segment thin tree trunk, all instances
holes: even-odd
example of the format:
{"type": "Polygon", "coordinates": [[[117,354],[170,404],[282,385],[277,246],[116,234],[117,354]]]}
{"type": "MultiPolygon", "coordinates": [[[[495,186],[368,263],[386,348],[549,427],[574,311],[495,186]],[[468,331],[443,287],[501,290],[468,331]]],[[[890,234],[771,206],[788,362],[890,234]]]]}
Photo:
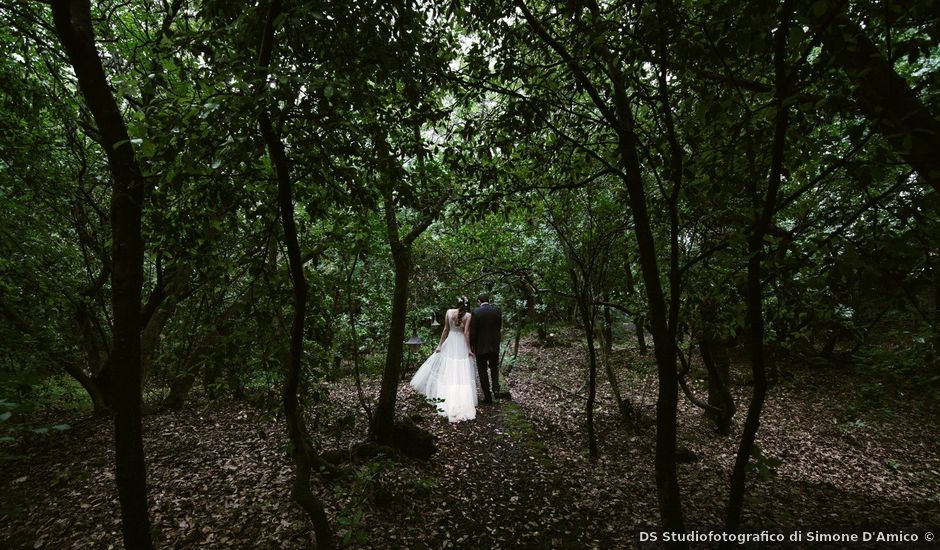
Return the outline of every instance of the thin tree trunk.
{"type": "Polygon", "coordinates": [[[359,258],[360,253],[357,252],[346,280],[347,310],[352,338],[352,347],[354,375],[358,398],[370,424],[373,415],[371,409],[366,401],[362,387],[360,361],[358,333],[356,323],[357,307],[353,301],[352,292],[353,292],[352,281],[359,258]]]}
{"type": "Polygon", "coordinates": [[[726,521],[726,531],[736,532],[739,527],[745,491],[746,469],[752,451],[760,421],[760,416],[767,389],[763,350],[763,323],[761,301],[760,262],[760,243],[755,243],[752,237],[749,249],[750,257],[748,261],[746,298],[752,369],[754,380],[753,395],[749,406],[744,428],[732,474],[726,521]]]}
{"type": "Polygon", "coordinates": [[[703,327],[698,341],[699,351],[708,374],[708,404],[721,412],[705,411],[705,415],[714,422],[718,432],[723,435],[728,435],[731,431],[731,422],[736,409],[733,397],[729,390],[730,366],[727,350],[727,343],[718,330],[718,303],[708,299],[700,305],[701,321],[703,327]]]}
{"type": "Polygon", "coordinates": [[[102,287],[112,273],[112,266],[109,264],[104,266],[99,274],[75,301],[74,318],[80,333],[80,346],[87,372],[77,365],[66,365],[65,371],[71,375],[85,388],[93,402],[93,415],[98,416],[106,416],[111,414],[111,391],[110,348],[112,343],[108,342],[101,330],[96,330],[93,313],[88,305],[101,291],[102,287]]]}
{"type": "MultiPolygon", "coordinates": [[[[379,399],[370,424],[370,439],[376,442],[396,447],[410,455],[427,457],[434,451],[433,438],[425,431],[407,427],[399,432],[396,440],[395,410],[398,386],[400,382],[406,324],[407,303],[412,265],[412,245],[434,220],[444,205],[443,201],[426,211],[405,236],[401,236],[391,181],[387,181],[383,191],[384,215],[395,275],[388,344],[379,399]]],[[[382,165],[379,171],[382,177],[389,178],[391,174],[397,171],[387,143],[383,136],[375,135],[377,158],[382,165]]],[[[418,178],[425,178],[423,150],[419,128],[415,125],[414,136],[418,149],[418,178]]]]}
{"type": "Polygon", "coordinates": [[[172,380],[169,393],[163,402],[165,407],[172,410],[181,410],[191,390],[196,378],[194,374],[187,372],[177,376],[172,380]]]}
{"type": "MultiPolygon", "coordinates": [[[[775,67],[776,109],[774,136],[768,191],[762,202],[756,188],[752,193],[755,211],[759,213],[749,240],[748,253],[746,299],[754,388],[732,474],[725,529],[729,532],[736,532],[740,525],[740,517],[743,506],[747,466],[755,441],[760,422],[760,418],[767,391],[767,384],[764,351],[764,325],[763,321],[761,267],[763,240],[772,220],[782,176],[782,169],[786,132],[788,124],[788,111],[784,102],[788,94],[788,90],[785,60],[787,35],[791,14],[791,0],[784,0],[781,10],[781,21],[775,33],[775,45],[774,62],[775,67]]],[[[721,546],[729,549],[732,544],[728,543],[721,546]]]]}
{"type": "MultiPolygon", "coordinates": [[[[277,197],[287,253],[293,293],[293,312],[289,352],[287,356],[287,374],[282,394],[286,425],[295,466],[295,475],[291,493],[292,498],[300,505],[312,522],[318,548],[331,549],[335,547],[333,531],[321,502],[310,490],[310,474],[314,461],[314,454],[298,402],[298,396],[302,367],[304,327],[306,308],[306,281],[294,217],[294,208],[289,160],[280,137],[275,132],[268,111],[264,108],[259,116],[259,126],[270,156],[277,180],[277,197]]],[[[262,82],[267,81],[267,69],[270,62],[274,36],[274,20],[280,12],[280,0],[273,0],[268,7],[261,46],[259,50],[259,65],[264,71],[262,82]]]]}
{"type": "Polygon", "coordinates": [[[585,406],[586,407],[589,449],[589,453],[592,460],[598,460],[599,454],[594,419],[594,408],[596,397],[597,371],[597,362],[596,351],[594,348],[594,333],[592,315],[592,306],[586,303],[582,306],[582,318],[585,325],[585,331],[587,338],[589,361],[589,372],[588,395],[585,406]]]}
{"type": "MultiPolygon", "coordinates": [[[[609,344],[605,341],[602,347],[602,362],[603,360],[606,375],[617,404],[618,410],[623,420],[629,422],[632,410],[628,403],[623,399],[619,381],[613,367],[610,357],[611,353],[609,344]]],[[[605,334],[604,339],[608,338],[605,334]]]]}
{"type": "MultiPolygon", "coordinates": [[[[535,33],[563,59],[612,128],[617,132],[619,153],[624,171],[622,175],[634,221],[634,234],[637,241],[645,288],[649,305],[649,314],[656,355],[659,385],[657,404],[657,427],[655,471],[662,529],[679,532],[685,531],[677,472],[676,454],[678,386],[675,343],[671,336],[667,320],[667,308],[659,273],[657,255],[647,204],[647,199],[638,156],[634,121],[626,89],[625,79],[620,66],[604,43],[595,43],[613,85],[614,111],[608,104],[571,54],[542,26],[522,0],[515,0],[517,5],[535,33]]],[[[592,2],[589,6],[595,19],[600,18],[598,5],[592,2]]],[[[675,547],[686,547],[684,543],[674,543],[675,547]]]]}
{"type": "Polygon", "coordinates": [[[313,523],[318,548],[328,549],[335,547],[333,531],[321,502],[310,490],[310,475],[313,453],[301,411],[299,409],[298,396],[302,367],[304,326],[306,307],[306,283],[293,214],[292,183],[289,174],[288,160],[281,141],[277,137],[266,112],[260,116],[261,131],[267,145],[278,180],[278,203],[287,248],[289,268],[292,282],[294,311],[292,320],[290,346],[288,355],[287,374],[282,394],[285,419],[295,465],[295,478],[292,487],[291,496],[304,510],[313,523]]]}
{"type": "MultiPolygon", "coordinates": [[[[537,292],[533,291],[533,286],[530,282],[527,276],[522,282],[522,288],[524,295],[527,320],[536,327],[536,332],[539,344],[543,345],[547,342],[548,336],[543,317],[539,312],[537,308],[539,301],[539,296],[537,292]]],[[[521,320],[519,330],[521,331],[521,320]]]]}
{"type": "Polygon", "coordinates": [[[120,110],[113,96],[97,52],[89,0],[61,0],[52,3],[53,20],[57,34],[75,72],[81,92],[98,128],[112,176],[111,220],[113,269],[111,274],[113,319],[112,375],[116,480],[121,508],[124,544],[126,548],[148,549],[153,547],[148,512],[145,458],[142,440],[141,411],[141,344],[140,340],[144,245],[141,230],[144,184],[120,110]]]}
{"type": "MultiPolygon", "coordinates": [[[[660,0],[656,4],[656,15],[661,25],[657,49],[661,64],[658,77],[663,114],[670,153],[669,176],[673,183],[672,189],[666,198],[669,206],[669,299],[668,306],[660,288],[653,289],[659,296],[654,301],[649,286],[650,280],[655,277],[655,285],[660,285],[658,268],[643,260],[645,256],[656,262],[656,249],[650,234],[648,250],[644,253],[644,245],[640,244],[640,261],[650,303],[650,318],[652,322],[656,359],[659,370],[660,397],[657,403],[656,428],[657,432],[656,459],[657,481],[660,475],[665,477],[660,487],[666,491],[673,491],[669,484],[675,484],[674,494],[660,494],[660,504],[664,527],[684,529],[676,468],[676,411],[678,404],[678,376],[676,372],[676,356],[680,353],[676,339],[678,333],[680,300],[679,245],[679,192],[682,186],[683,154],[675,129],[666,76],[665,63],[669,56],[666,36],[675,16],[671,2],[660,0]],[[659,354],[663,341],[669,346],[668,353],[659,354]],[[664,313],[668,316],[663,327],[658,317],[664,313]],[[664,428],[667,432],[660,443],[659,432],[664,428]],[[669,526],[667,518],[676,524],[669,526]],[[665,329],[665,334],[656,335],[665,329]],[[660,414],[660,405],[664,410],[660,414]]],[[[618,114],[621,120],[628,121],[627,132],[620,135],[621,151],[624,134],[632,140],[633,158],[628,159],[632,166],[636,155],[633,114],[629,107],[622,75],[618,70],[614,88],[618,114]]],[[[639,205],[642,216],[646,216],[645,197],[637,159],[635,165],[627,168],[632,184],[627,184],[633,202],[634,193],[643,201],[639,205]]],[[[642,229],[644,233],[650,230],[647,220],[642,229]]],[[[638,219],[634,205],[634,222],[638,219]]],[[[684,544],[672,544],[677,547],[688,546],[684,544]]],[[[637,238],[639,244],[640,236],[638,229],[637,238]]]]}
{"type": "MultiPolygon", "coordinates": [[[[641,313],[633,316],[633,320],[638,347],[639,353],[644,356],[647,352],[647,346],[644,327],[645,323],[645,318],[641,313]]],[[[631,266],[628,258],[625,273],[625,277],[626,289],[629,295],[633,296],[635,292],[635,284],[631,266]]]]}
{"type": "Polygon", "coordinates": [[[102,417],[109,415],[111,411],[104,393],[101,390],[91,377],[86,374],[80,366],[73,364],[68,358],[64,362],[64,368],[65,372],[75,378],[88,394],[92,402],[93,408],[93,416],[102,417]]]}
{"type": "MultiPolygon", "coordinates": [[[[395,418],[395,407],[403,357],[403,343],[405,338],[407,305],[411,268],[411,249],[393,241],[391,245],[395,276],[391,315],[385,365],[379,399],[374,412],[370,426],[370,438],[376,442],[388,445],[394,445],[393,431],[395,418]]],[[[390,198],[386,202],[386,209],[393,209],[390,198]]],[[[393,210],[390,215],[395,215],[393,210]]],[[[393,231],[398,231],[396,226],[393,231]]]]}
{"type": "Polygon", "coordinates": [[[549,222],[553,227],[565,247],[568,264],[568,270],[575,299],[574,311],[580,314],[580,320],[586,338],[589,371],[587,384],[588,390],[588,395],[585,402],[586,414],[586,429],[588,436],[589,455],[592,461],[596,461],[599,456],[594,420],[594,406],[596,399],[596,383],[597,361],[595,346],[595,326],[594,295],[592,285],[594,279],[589,266],[593,265],[591,261],[582,261],[575,249],[559,225],[555,223],[554,219],[550,215],[549,222]]]}
{"type": "Polygon", "coordinates": [[[720,409],[721,414],[706,410],[705,414],[715,422],[716,430],[723,435],[729,435],[731,431],[731,423],[735,410],[735,404],[728,386],[729,381],[730,367],[726,351],[721,343],[703,340],[699,342],[699,350],[708,374],[708,394],[707,401],[710,406],[720,409]]]}
{"type": "Polygon", "coordinates": [[[599,456],[594,420],[594,406],[596,398],[597,359],[595,350],[593,300],[589,286],[589,278],[585,276],[579,283],[577,275],[572,268],[571,272],[572,282],[575,288],[577,299],[577,307],[580,313],[586,339],[589,365],[588,393],[585,405],[588,439],[589,455],[592,460],[596,461],[599,456]]]}
{"type": "Polygon", "coordinates": [[[683,532],[684,526],[680,490],[678,483],[676,455],[678,387],[675,341],[670,333],[667,318],[666,303],[661,284],[656,250],[651,228],[641,170],[637,154],[633,120],[622,75],[619,69],[615,69],[614,93],[618,116],[623,126],[618,128],[620,153],[626,168],[624,183],[628,193],[634,224],[645,288],[647,294],[659,383],[657,402],[655,470],[662,526],[669,531],[683,532]]]}
{"type": "MultiPolygon", "coordinates": [[[[624,421],[630,420],[631,413],[631,409],[628,403],[624,401],[620,387],[619,381],[614,370],[610,357],[612,353],[612,335],[613,335],[611,314],[609,306],[604,306],[604,327],[601,332],[602,336],[602,360],[604,364],[605,372],[615,398],[620,415],[624,421]]],[[[607,301],[609,298],[605,296],[604,300],[607,301]]]]}
{"type": "MultiPolygon", "coordinates": [[[[402,243],[398,225],[398,215],[395,209],[395,201],[391,187],[391,182],[387,182],[388,186],[383,192],[386,230],[395,271],[395,287],[392,294],[392,317],[389,323],[388,342],[385,352],[385,368],[382,372],[382,385],[369,428],[369,438],[374,442],[395,446],[395,403],[398,397],[398,385],[401,381],[401,364],[404,353],[405,327],[408,304],[408,285],[411,279],[411,243],[402,243]]],[[[377,148],[381,147],[384,154],[379,160],[390,164],[391,160],[386,158],[385,140],[377,140],[377,148]]],[[[384,178],[392,170],[382,170],[384,178]]]]}
{"type": "MultiPolygon", "coordinates": [[[[612,353],[613,337],[612,319],[609,306],[604,306],[603,310],[604,320],[602,329],[604,350],[606,354],[612,353]]],[[[609,297],[605,296],[603,301],[609,301],[609,297]]]]}
{"type": "Polygon", "coordinates": [[[172,293],[165,300],[153,313],[148,322],[144,325],[141,336],[142,368],[142,378],[147,379],[151,369],[151,366],[159,348],[163,330],[171,317],[175,313],[179,298],[178,294],[172,293]]]}

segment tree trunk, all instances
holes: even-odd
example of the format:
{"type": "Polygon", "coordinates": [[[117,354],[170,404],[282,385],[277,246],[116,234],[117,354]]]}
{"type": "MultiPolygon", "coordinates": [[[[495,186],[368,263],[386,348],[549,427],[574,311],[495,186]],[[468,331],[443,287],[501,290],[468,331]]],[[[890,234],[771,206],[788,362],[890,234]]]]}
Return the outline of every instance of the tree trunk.
{"type": "MultiPolygon", "coordinates": [[[[645,319],[643,315],[639,314],[634,316],[633,320],[639,353],[643,355],[647,354],[647,344],[645,338],[645,332],[644,327],[645,323],[645,319]]],[[[633,296],[635,292],[635,284],[632,269],[628,258],[625,273],[625,277],[626,289],[629,295],[633,296]]]]}
{"type": "MultiPolygon", "coordinates": [[[[306,282],[295,221],[289,160],[282,141],[275,131],[267,110],[263,109],[259,117],[259,127],[273,165],[277,181],[277,194],[279,210],[288,258],[288,266],[292,284],[293,310],[289,350],[286,363],[286,377],[282,395],[285,418],[295,468],[291,496],[301,507],[312,522],[318,548],[331,549],[335,547],[333,531],[320,500],[310,490],[310,473],[315,457],[299,404],[298,394],[302,369],[304,328],[306,309],[306,282]]],[[[261,46],[259,50],[259,65],[264,71],[262,82],[266,81],[274,39],[274,21],[280,11],[280,0],[273,0],[268,7],[261,46]]]]}
{"type": "MultiPolygon", "coordinates": [[[[605,306],[603,309],[604,321],[602,329],[604,352],[609,355],[612,351],[613,339],[612,319],[609,307],[605,306]]],[[[604,301],[609,301],[609,297],[604,296],[604,301]]]]}
{"type": "MultiPolygon", "coordinates": [[[[685,531],[677,473],[676,453],[678,386],[675,343],[667,325],[666,303],[660,279],[656,249],[651,227],[643,178],[637,150],[635,126],[624,77],[620,66],[603,41],[594,41],[593,46],[601,50],[600,57],[613,85],[614,111],[608,104],[571,54],[542,26],[522,0],[517,0],[516,4],[535,33],[563,59],[617,135],[621,163],[624,169],[623,179],[634,221],[634,234],[637,241],[642,271],[647,297],[658,372],[659,386],[657,402],[657,430],[655,468],[662,529],[679,532],[685,531]]],[[[595,18],[599,16],[595,5],[592,11],[595,18]]],[[[677,547],[688,547],[683,543],[673,543],[677,547]]]]}
{"type": "MultiPolygon", "coordinates": [[[[395,274],[395,279],[388,341],[380,395],[370,425],[370,438],[374,441],[388,445],[394,445],[393,429],[395,418],[395,409],[398,388],[400,381],[406,325],[407,302],[412,263],[410,248],[400,243],[392,243],[392,256],[395,274]]],[[[386,208],[393,208],[390,201],[386,201],[386,208]]]]}
{"type": "Polygon", "coordinates": [[[588,394],[585,405],[589,453],[591,460],[596,461],[599,456],[594,420],[594,407],[596,396],[596,386],[597,358],[595,349],[593,300],[591,291],[588,286],[590,278],[584,277],[580,282],[575,272],[571,270],[572,283],[575,287],[577,299],[577,307],[579,311],[586,339],[589,365],[588,394]]]}
{"type": "Polygon", "coordinates": [[[605,306],[604,317],[605,315],[605,326],[602,332],[602,360],[604,364],[605,372],[615,398],[620,415],[624,421],[629,421],[631,416],[631,408],[628,403],[624,401],[618,380],[612,364],[610,358],[612,350],[612,344],[610,340],[612,336],[611,323],[609,308],[605,306]]]}
{"type": "MultiPolygon", "coordinates": [[[[609,307],[604,306],[604,326],[601,332],[602,338],[602,360],[604,364],[605,372],[615,398],[619,412],[624,421],[630,420],[632,410],[628,402],[624,401],[619,382],[610,359],[612,352],[612,342],[613,336],[612,319],[609,307]]],[[[604,296],[604,301],[608,301],[609,297],[604,296]]]]}
{"type": "Polygon", "coordinates": [[[917,96],[904,78],[897,74],[892,65],[869,39],[862,28],[843,12],[843,2],[838,2],[833,11],[817,15],[814,9],[801,10],[815,31],[821,33],[825,50],[842,68],[852,84],[855,96],[863,113],[885,138],[897,154],[915,170],[931,186],[940,193],[940,123],[917,96]]]}
{"type": "MultiPolygon", "coordinates": [[[[526,306],[526,313],[529,321],[535,325],[537,337],[540,345],[545,345],[548,339],[548,335],[543,317],[539,312],[537,308],[538,300],[538,294],[532,290],[532,286],[527,281],[522,283],[522,288],[524,293],[526,306]]],[[[521,329],[521,320],[520,322],[520,331],[521,329]]]]}
{"type": "Polygon", "coordinates": [[[86,371],[79,365],[66,362],[65,371],[78,381],[89,395],[93,404],[93,415],[98,416],[106,416],[111,414],[111,389],[110,350],[112,343],[108,341],[102,328],[96,323],[95,316],[88,304],[98,296],[104,284],[112,273],[112,265],[106,265],[95,279],[79,296],[75,302],[74,319],[80,333],[80,346],[86,371]]]}
{"type": "MultiPolygon", "coordinates": [[[[200,372],[199,364],[205,362],[230,334],[233,329],[232,319],[240,310],[239,302],[233,302],[221,313],[213,317],[212,328],[201,341],[190,341],[181,360],[182,366],[177,368],[170,381],[170,390],[168,395],[164,400],[163,405],[172,410],[178,410],[182,408],[200,372]]],[[[213,384],[219,375],[219,366],[214,364],[206,364],[202,372],[203,386],[207,395],[215,399],[213,384]]],[[[193,320],[193,329],[200,318],[193,320]]],[[[196,333],[192,329],[188,333],[196,333]]],[[[282,357],[282,363],[287,361],[282,357]]]]}
{"type": "Polygon", "coordinates": [[[87,375],[78,365],[73,364],[67,359],[64,364],[64,370],[79,382],[79,383],[88,394],[92,402],[93,408],[93,416],[98,417],[108,416],[111,412],[109,401],[106,395],[99,387],[92,378],[87,375]]]}
{"type": "MultiPolygon", "coordinates": [[[[780,23],[774,34],[775,40],[774,62],[775,70],[775,102],[776,112],[770,174],[766,196],[760,197],[756,189],[752,189],[753,206],[757,214],[752,233],[748,241],[748,253],[746,299],[747,310],[746,315],[748,325],[754,388],[732,474],[725,529],[732,534],[738,530],[744,498],[747,466],[752,452],[760,422],[760,418],[767,391],[767,384],[764,351],[764,325],[763,321],[761,268],[763,241],[776,209],[776,201],[781,181],[785,141],[788,122],[788,112],[785,102],[788,95],[788,79],[785,66],[786,42],[792,7],[792,0],[785,0],[781,9],[780,23]]],[[[732,548],[732,543],[722,543],[723,548],[732,548]]]]}
{"type": "Polygon", "coordinates": [[[157,307],[150,319],[143,328],[141,336],[142,364],[142,377],[146,380],[151,370],[151,366],[159,348],[163,330],[169,320],[175,312],[179,297],[175,294],[171,294],[166,299],[164,303],[157,307]]]}
{"type": "Polygon", "coordinates": [[[589,363],[589,372],[588,395],[585,406],[586,410],[589,448],[589,454],[592,460],[598,460],[599,454],[594,419],[594,408],[596,397],[597,371],[597,362],[596,351],[594,347],[593,322],[591,319],[592,313],[591,311],[592,307],[584,304],[582,314],[585,325],[585,331],[587,339],[589,363]]]}
{"type": "Polygon", "coordinates": [[[739,528],[745,490],[746,468],[752,452],[760,422],[760,416],[767,389],[763,350],[763,324],[761,298],[760,265],[760,243],[753,243],[757,239],[751,238],[752,243],[749,247],[751,256],[748,262],[747,285],[746,297],[752,369],[754,380],[753,395],[749,406],[744,428],[732,474],[726,522],[726,531],[734,533],[739,528]]]}
{"type": "Polygon", "coordinates": [[[636,316],[634,321],[636,338],[638,343],[638,350],[641,355],[645,355],[648,351],[648,346],[645,337],[645,316],[641,315],[636,316]]]}
{"type": "Polygon", "coordinates": [[[656,360],[659,384],[656,411],[657,435],[656,439],[655,470],[662,527],[669,531],[684,532],[684,525],[676,459],[678,379],[675,342],[668,329],[666,303],[661,284],[656,250],[651,228],[641,170],[637,154],[633,120],[622,76],[617,68],[614,85],[618,116],[622,126],[618,128],[620,153],[626,170],[624,182],[628,192],[630,207],[634,218],[635,236],[638,245],[641,268],[649,306],[649,316],[656,360]]]}
{"type": "MultiPolygon", "coordinates": [[[[282,394],[283,405],[292,454],[295,464],[295,475],[291,496],[302,507],[313,524],[318,548],[329,549],[335,547],[333,531],[321,502],[310,490],[310,474],[313,453],[298,401],[298,394],[302,368],[304,327],[306,308],[306,282],[295,223],[293,217],[292,182],[290,178],[288,160],[282,143],[275,133],[266,111],[260,117],[260,127],[275,169],[278,185],[278,201],[287,252],[293,291],[293,314],[290,337],[290,344],[286,367],[287,374],[282,394]]],[[[274,1],[269,13],[270,25],[276,11],[275,5],[280,2],[274,1]]]]}
{"type": "Polygon", "coordinates": [[[140,340],[144,245],[141,232],[141,220],[144,197],[144,184],[120,110],[113,96],[97,52],[88,0],[60,0],[51,4],[56,32],[75,72],[81,92],[98,128],[112,176],[111,222],[112,230],[112,272],[113,348],[111,360],[112,372],[116,480],[121,508],[124,544],[126,548],[148,549],[153,547],[148,513],[145,459],[142,440],[141,411],[141,344],[140,340]]]}
{"type": "MultiPolygon", "coordinates": [[[[412,268],[412,245],[439,214],[445,203],[441,201],[425,211],[423,215],[411,228],[405,236],[401,235],[397,215],[393,184],[394,178],[402,174],[402,168],[391,153],[385,136],[377,132],[374,136],[380,177],[384,179],[381,190],[383,197],[384,215],[395,277],[388,343],[379,399],[370,423],[369,438],[375,442],[395,447],[407,455],[418,458],[428,458],[436,451],[431,434],[410,423],[395,423],[395,411],[398,386],[400,382],[410,279],[412,268]]],[[[424,147],[421,142],[420,129],[417,123],[413,128],[417,151],[417,177],[424,180],[424,147]]]]}
{"type": "MultiPolygon", "coordinates": [[[[192,343],[188,347],[181,361],[182,366],[177,368],[170,381],[170,391],[163,404],[169,409],[178,410],[182,408],[199,374],[199,370],[197,366],[210,356],[213,350],[219,343],[222,328],[225,318],[220,320],[216,319],[216,328],[206,335],[202,341],[195,343],[195,350],[192,343]]],[[[202,374],[203,386],[206,394],[214,398],[214,391],[211,386],[218,374],[213,372],[214,366],[206,365],[202,374]]]]}
{"type": "Polygon", "coordinates": [[[699,351],[708,374],[708,404],[722,412],[717,413],[706,409],[705,416],[715,423],[716,429],[721,435],[728,435],[731,431],[731,422],[736,409],[733,397],[729,391],[730,369],[730,361],[728,355],[726,341],[722,336],[718,326],[718,302],[711,300],[706,300],[700,306],[702,329],[698,343],[699,351]]]}
{"type": "Polygon", "coordinates": [[[185,372],[173,378],[171,382],[169,394],[164,401],[164,406],[172,410],[180,410],[184,405],[190,391],[195,382],[195,375],[190,372],[185,372]]]}
{"type": "Polygon", "coordinates": [[[346,281],[347,314],[349,321],[349,327],[351,335],[351,351],[353,358],[353,370],[358,399],[369,422],[371,422],[372,416],[372,411],[365,398],[362,386],[361,373],[361,366],[359,346],[358,331],[356,323],[356,318],[358,314],[358,307],[353,297],[353,288],[352,281],[354,276],[361,252],[357,250],[356,255],[350,268],[346,281]]]}
{"type": "Polygon", "coordinates": [[[726,347],[721,343],[704,339],[699,342],[699,350],[708,374],[708,404],[721,410],[721,414],[706,410],[705,415],[715,423],[716,429],[721,435],[729,435],[731,431],[731,422],[736,409],[733,398],[729,389],[730,364],[726,347]]]}

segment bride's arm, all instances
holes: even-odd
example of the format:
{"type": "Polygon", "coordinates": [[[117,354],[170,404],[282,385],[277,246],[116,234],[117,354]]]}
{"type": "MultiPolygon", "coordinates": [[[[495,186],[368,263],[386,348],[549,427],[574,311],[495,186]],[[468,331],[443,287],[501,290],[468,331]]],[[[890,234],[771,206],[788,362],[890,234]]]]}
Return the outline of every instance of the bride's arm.
{"type": "Polygon", "coordinates": [[[471,341],[470,337],[471,329],[471,322],[472,314],[467,313],[463,321],[464,325],[464,332],[465,340],[470,356],[475,358],[475,354],[471,347],[471,341]]]}
{"type": "Polygon", "coordinates": [[[439,343],[435,350],[435,353],[439,352],[442,345],[449,333],[449,314],[450,312],[449,309],[445,315],[445,321],[443,324],[444,326],[439,343]]]}

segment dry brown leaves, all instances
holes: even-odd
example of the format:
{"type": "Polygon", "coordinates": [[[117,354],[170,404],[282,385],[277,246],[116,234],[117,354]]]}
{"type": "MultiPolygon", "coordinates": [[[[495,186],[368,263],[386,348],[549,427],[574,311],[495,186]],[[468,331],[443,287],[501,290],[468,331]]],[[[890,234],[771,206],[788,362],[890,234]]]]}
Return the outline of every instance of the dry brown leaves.
{"type": "MultiPolygon", "coordinates": [[[[405,384],[400,390],[400,414],[413,416],[436,436],[439,452],[426,462],[404,460],[382,466],[352,465],[364,474],[315,486],[341,536],[353,535],[348,546],[362,548],[585,548],[632,547],[635,528],[659,522],[653,469],[654,429],[648,426],[636,430],[620,419],[606,380],[601,375],[596,416],[602,458],[594,464],[586,457],[583,348],[573,331],[562,335],[566,346],[542,349],[527,343],[508,383],[518,409],[504,402],[478,408],[477,420],[451,425],[421,405],[405,384]]],[[[936,413],[900,396],[892,417],[846,414],[845,404],[858,397],[850,373],[794,368],[792,379],[771,389],[757,440],[765,455],[782,460],[774,476],[764,482],[750,476],[744,522],[755,528],[789,528],[940,525],[940,451],[936,413]]],[[[192,407],[182,412],[147,416],[145,426],[152,519],[161,548],[302,548],[308,544],[307,522],[288,498],[292,474],[281,423],[263,420],[245,404],[192,407]]],[[[18,450],[29,458],[12,462],[0,482],[0,491],[25,514],[4,516],[0,536],[9,548],[120,548],[119,516],[111,464],[111,431],[109,421],[86,419],[57,437],[37,438],[18,450]]],[[[714,435],[698,409],[680,397],[679,441],[700,458],[679,468],[687,525],[717,528],[722,523],[729,476],[750,388],[738,385],[733,389],[740,407],[733,436],[714,435]]],[[[309,425],[318,427],[317,444],[326,449],[348,447],[365,436],[366,422],[351,384],[334,386],[328,407],[320,409],[309,425]]],[[[619,348],[613,356],[624,392],[652,418],[657,387],[650,358],[619,348]]],[[[378,393],[374,380],[366,388],[370,396],[378,393]]],[[[747,366],[734,365],[740,379],[747,366]]]]}

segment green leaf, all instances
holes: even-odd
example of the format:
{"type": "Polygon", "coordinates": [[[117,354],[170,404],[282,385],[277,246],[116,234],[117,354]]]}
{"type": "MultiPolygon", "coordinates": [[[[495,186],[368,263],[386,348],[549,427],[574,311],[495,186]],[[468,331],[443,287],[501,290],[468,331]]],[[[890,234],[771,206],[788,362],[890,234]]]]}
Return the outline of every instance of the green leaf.
{"type": "Polygon", "coordinates": [[[156,148],[155,144],[151,141],[146,141],[141,145],[140,150],[140,154],[145,157],[153,157],[156,152],[156,148]]]}

